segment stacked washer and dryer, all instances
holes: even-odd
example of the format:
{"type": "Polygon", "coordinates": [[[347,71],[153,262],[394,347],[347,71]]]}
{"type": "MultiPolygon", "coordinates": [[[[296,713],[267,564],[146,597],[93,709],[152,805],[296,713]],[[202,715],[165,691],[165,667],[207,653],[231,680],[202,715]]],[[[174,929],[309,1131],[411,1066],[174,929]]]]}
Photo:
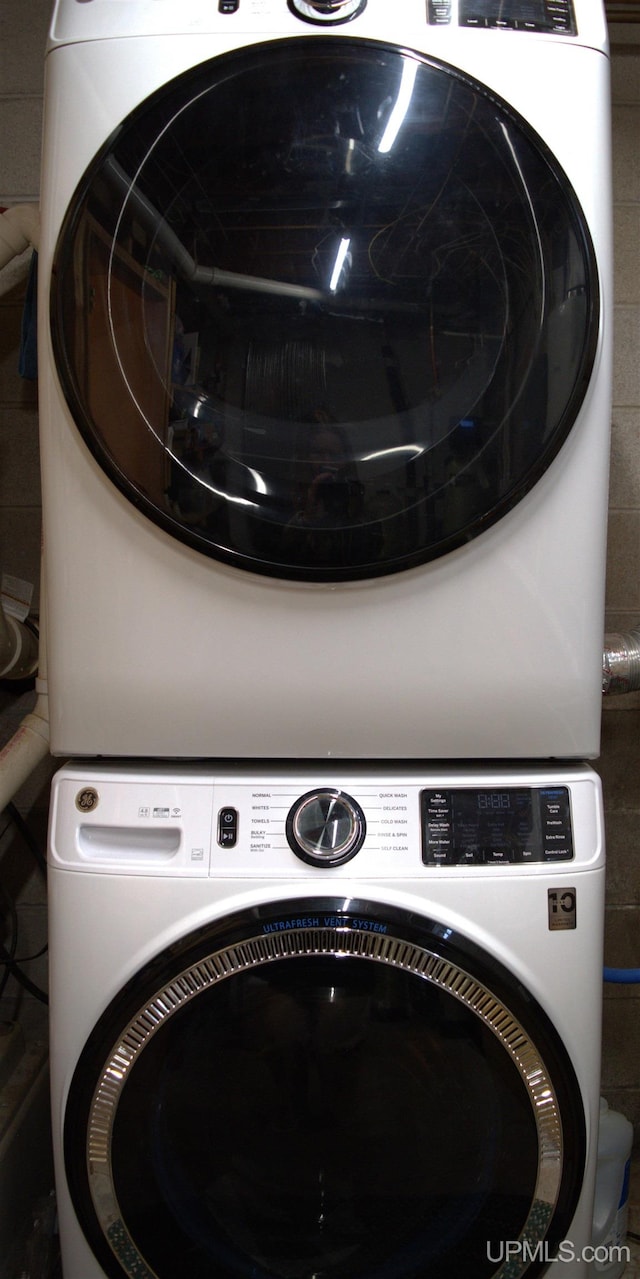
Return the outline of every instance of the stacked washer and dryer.
{"type": "Polygon", "coordinates": [[[64,762],[53,785],[50,833],[51,1064],[56,1178],[65,1279],[442,1279],[584,1278],[588,1273],[598,1114],[604,858],[600,783],[586,761],[599,753],[610,373],[611,281],[607,39],[603,8],[591,0],[112,0],[56,0],[46,60],[40,366],[52,749],[64,762]]]}

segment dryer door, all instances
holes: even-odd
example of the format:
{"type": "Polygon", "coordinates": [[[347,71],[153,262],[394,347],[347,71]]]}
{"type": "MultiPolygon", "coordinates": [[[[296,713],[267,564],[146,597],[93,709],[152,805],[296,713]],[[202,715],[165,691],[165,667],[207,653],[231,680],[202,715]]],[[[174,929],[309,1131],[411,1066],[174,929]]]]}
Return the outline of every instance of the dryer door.
{"type": "Polygon", "coordinates": [[[395,572],[442,555],[483,531],[517,503],[548,467],[574,423],[590,376],[598,332],[598,281],[589,234],[574,192],[543,142],[505,102],[449,65],[378,43],[323,35],[259,45],[208,62],[167,85],[126,120],[84,176],[60,235],[52,288],[52,328],[58,368],[72,414],[96,458],[126,496],[167,532],[205,553],[251,571],[304,580],[357,579],[395,572]]]}
{"type": "Polygon", "coordinates": [[[425,1279],[436,1274],[455,1279],[509,1279],[537,1275],[567,1232],[581,1190],[585,1146],[583,1110],[576,1078],[557,1032],[519,983],[482,951],[437,922],[363,902],[313,899],[283,902],[230,917],[159,956],[111,1004],[86,1045],[73,1078],[65,1119],[65,1167],[78,1218],[107,1276],[205,1279],[425,1279]]]}

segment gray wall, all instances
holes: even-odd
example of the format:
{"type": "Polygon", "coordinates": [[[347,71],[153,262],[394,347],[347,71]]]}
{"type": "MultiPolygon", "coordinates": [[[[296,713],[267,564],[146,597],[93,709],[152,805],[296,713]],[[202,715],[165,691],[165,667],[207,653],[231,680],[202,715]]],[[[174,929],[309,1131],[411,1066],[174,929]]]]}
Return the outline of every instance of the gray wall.
{"type": "MultiPolygon", "coordinates": [[[[640,27],[612,27],[614,164],[616,254],[616,329],[607,618],[607,630],[626,629],[640,621],[640,153],[640,27]]],[[[0,569],[38,581],[40,535],[36,392],[34,386],[20,380],[16,372],[24,282],[18,279],[0,298],[0,569]]],[[[609,855],[606,959],[612,966],[640,965],[640,736],[639,729],[640,695],[608,702],[604,712],[602,756],[599,766],[604,783],[609,855]]],[[[38,197],[43,45],[50,0],[3,0],[0,22],[1,78],[0,125],[3,147],[0,159],[0,207],[38,197]]],[[[640,987],[605,988],[603,1090],[612,1104],[632,1117],[640,1138],[640,987]]],[[[0,818],[0,885],[17,900],[22,928],[22,953],[32,953],[44,938],[45,910],[42,884],[27,855],[0,818]]],[[[45,826],[48,770],[43,768],[17,799],[42,834],[45,826]]],[[[5,692],[0,697],[5,738],[21,712],[23,701],[5,692]]],[[[29,968],[35,979],[45,980],[44,959],[29,968]]],[[[5,1003],[5,1017],[14,1009],[13,998],[5,1003]]],[[[22,1000],[22,1018],[29,1013],[28,1001],[22,1000]]],[[[19,272],[27,261],[5,269],[19,272]]]]}

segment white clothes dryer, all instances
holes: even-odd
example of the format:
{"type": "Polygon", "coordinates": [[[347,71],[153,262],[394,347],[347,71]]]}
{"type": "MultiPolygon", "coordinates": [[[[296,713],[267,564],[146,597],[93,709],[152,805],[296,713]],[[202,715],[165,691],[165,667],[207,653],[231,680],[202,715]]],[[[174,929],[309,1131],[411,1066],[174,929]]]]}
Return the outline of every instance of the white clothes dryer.
{"type": "Polygon", "coordinates": [[[588,758],[599,748],[610,381],[611,292],[608,65],[604,7],[589,0],[288,0],[56,1],[46,63],[40,337],[42,450],[53,752],[68,755],[275,758],[588,758]]]}
{"type": "Polygon", "coordinates": [[[334,1279],[529,1279],[541,1275],[585,1279],[588,1270],[598,1118],[604,855],[599,780],[587,766],[420,769],[416,765],[393,772],[359,767],[209,771],[204,767],[150,765],[136,773],[87,761],[65,766],[54,780],[49,857],[51,928],[51,1063],[56,1176],[65,1279],[175,1278],[334,1279]]]}

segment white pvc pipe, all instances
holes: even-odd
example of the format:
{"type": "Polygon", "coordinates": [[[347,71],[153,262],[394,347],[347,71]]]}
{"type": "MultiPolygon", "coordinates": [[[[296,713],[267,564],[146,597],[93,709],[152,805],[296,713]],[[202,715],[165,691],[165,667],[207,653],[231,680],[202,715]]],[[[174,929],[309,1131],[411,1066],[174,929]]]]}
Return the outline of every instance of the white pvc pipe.
{"type": "Polygon", "coordinates": [[[36,681],[37,700],[34,709],[25,716],[14,735],[0,752],[0,812],[6,807],[37,766],[49,753],[49,729],[46,654],[46,609],[44,595],[42,593],[40,608],[39,651],[38,677],[36,681]]]}
{"type": "Polygon", "coordinates": [[[29,678],[35,674],[38,667],[38,639],[35,633],[22,622],[5,613],[0,602],[0,678],[15,680],[29,678]]]}
{"type": "Polygon", "coordinates": [[[5,808],[41,761],[46,758],[49,750],[48,697],[39,696],[34,710],[25,717],[14,735],[0,753],[0,812],[5,808]]]}
{"type": "Polygon", "coordinates": [[[2,604],[0,602],[0,673],[10,664],[14,647],[14,642],[2,604]]]}

